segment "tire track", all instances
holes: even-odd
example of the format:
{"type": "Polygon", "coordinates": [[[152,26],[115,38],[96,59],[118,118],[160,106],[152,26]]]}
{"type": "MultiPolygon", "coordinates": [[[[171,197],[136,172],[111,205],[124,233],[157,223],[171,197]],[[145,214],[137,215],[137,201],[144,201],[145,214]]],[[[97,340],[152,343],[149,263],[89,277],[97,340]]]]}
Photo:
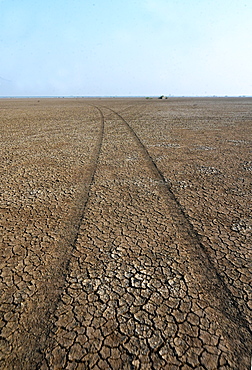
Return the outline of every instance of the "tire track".
{"type": "MultiPolygon", "coordinates": [[[[105,106],[102,107],[110,111],[120,118],[123,124],[128,130],[138,145],[156,180],[160,190],[169,206],[174,223],[179,231],[190,244],[190,249],[188,252],[190,259],[195,271],[200,272],[202,279],[201,283],[204,289],[209,295],[213,297],[213,303],[216,309],[220,310],[227,318],[232,320],[233,323],[244,329],[241,340],[245,340],[248,333],[251,337],[251,332],[249,324],[240,311],[235,298],[212,263],[207,253],[205,246],[203,245],[197,232],[194,228],[179,201],[175,196],[168,181],[167,181],[137,134],[127,121],[118,113],[112,109],[105,106]]],[[[229,332],[229,328],[225,329],[229,332]]]]}
{"type": "Polygon", "coordinates": [[[85,180],[83,183],[82,196],[80,200],[79,199],[79,204],[81,205],[79,209],[79,215],[77,218],[74,240],[73,239],[72,245],[74,249],[74,247],[76,243],[81,225],[84,218],[86,206],[88,201],[91,186],[94,180],[94,178],[97,167],[103,139],[104,133],[104,117],[102,111],[97,107],[93,107],[97,109],[100,115],[101,123],[97,143],[94,149],[90,162],[89,170],[86,172],[85,176],[85,180]]]}
{"type": "MultiPolygon", "coordinates": [[[[52,319],[51,321],[51,325],[47,327],[46,339],[51,337],[49,335],[52,331],[55,319],[54,315],[56,311],[65,287],[67,277],[69,274],[69,270],[70,262],[72,257],[72,253],[75,248],[82,223],[85,216],[85,212],[89,197],[90,193],[90,189],[92,185],[96,171],[101,150],[104,133],[104,117],[102,111],[97,107],[92,107],[97,109],[100,115],[100,128],[98,136],[98,139],[92,154],[88,171],[86,171],[85,176],[85,180],[83,183],[83,187],[81,190],[82,195],[78,203],[80,204],[78,213],[74,221],[70,220],[73,225],[76,225],[72,235],[71,241],[69,241],[70,248],[69,257],[65,263],[64,274],[64,284],[61,288],[61,293],[58,297],[57,301],[55,302],[54,309],[51,315],[52,319]]],[[[50,347],[51,344],[49,339],[42,347],[40,342],[40,350],[43,355],[41,361],[36,368],[39,369],[42,367],[43,361],[47,361],[44,355],[44,350],[46,347],[50,347]]]]}
{"type": "Polygon", "coordinates": [[[103,114],[99,108],[96,108],[100,116],[100,126],[97,141],[93,150],[88,168],[83,175],[83,186],[79,189],[80,195],[77,204],[76,212],[73,218],[69,219],[65,229],[64,241],[59,241],[59,245],[60,253],[57,266],[53,266],[46,273],[46,275],[40,283],[38,289],[31,298],[29,308],[21,314],[19,326],[19,331],[13,343],[13,352],[0,363],[2,369],[40,369],[44,360],[44,349],[51,346],[51,340],[49,335],[53,329],[54,319],[54,314],[61,299],[62,294],[64,290],[66,278],[69,272],[69,266],[73,251],[75,247],[81,225],[85,215],[85,211],[89,196],[91,186],[93,182],[97,167],[103,139],[104,131],[104,119],[103,114]]]}
{"type": "MultiPolygon", "coordinates": [[[[147,160],[146,152],[139,151],[139,143],[133,136],[127,125],[121,123],[121,117],[110,111],[105,117],[105,128],[99,164],[90,193],[84,217],[68,269],[65,286],[55,313],[53,325],[41,368],[46,369],[143,369],[197,368],[236,368],[234,364],[239,364],[240,368],[246,370],[248,361],[248,335],[221,312],[219,301],[212,304],[213,294],[205,295],[209,290],[202,278],[206,270],[200,271],[193,261],[195,257],[190,246],[193,242],[176,210],[170,215],[171,207],[163,181],[153,173],[153,168],[147,160]]],[[[205,278],[206,282],[212,279],[209,272],[205,278]]]]}

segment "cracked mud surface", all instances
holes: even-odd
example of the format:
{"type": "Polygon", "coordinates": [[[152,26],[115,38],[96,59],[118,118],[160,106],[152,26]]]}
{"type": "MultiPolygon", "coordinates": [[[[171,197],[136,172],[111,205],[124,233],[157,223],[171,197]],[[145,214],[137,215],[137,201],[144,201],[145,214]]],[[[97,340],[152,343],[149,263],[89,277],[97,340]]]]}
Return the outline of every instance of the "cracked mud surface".
{"type": "Polygon", "coordinates": [[[3,228],[3,241],[1,249],[0,305],[0,369],[250,369],[252,343],[251,246],[251,201],[252,99],[170,99],[163,101],[136,99],[31,99],[27,100],[0,100],[2,174],[1,193],[1,224],[3,228]]]}

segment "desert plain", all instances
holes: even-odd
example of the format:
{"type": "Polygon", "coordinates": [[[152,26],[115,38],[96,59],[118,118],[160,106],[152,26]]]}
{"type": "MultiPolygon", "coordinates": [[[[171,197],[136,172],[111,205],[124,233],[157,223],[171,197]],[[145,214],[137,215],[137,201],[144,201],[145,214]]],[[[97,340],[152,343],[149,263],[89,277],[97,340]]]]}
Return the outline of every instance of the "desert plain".
{"type": "Polygon", "coordinates": [[[0,99],[1,161],[1,225],[2,241],[0,249],[0,369],[30,370],[71,369],[144,369],[184,369],[226,369],[249,370],[251,365],[252,331],[252,252],[251,185],[252,163],[252,98],[169,98],[165,100],[137,98],[83,99],[0,99]]]}

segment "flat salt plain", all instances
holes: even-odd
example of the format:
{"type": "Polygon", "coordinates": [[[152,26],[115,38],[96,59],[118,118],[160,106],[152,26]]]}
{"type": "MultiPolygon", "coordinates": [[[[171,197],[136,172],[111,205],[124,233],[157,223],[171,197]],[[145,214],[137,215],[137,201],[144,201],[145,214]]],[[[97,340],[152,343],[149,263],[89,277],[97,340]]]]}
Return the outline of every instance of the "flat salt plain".
{"type": "Polygon", "coordinates": [[[214,369],[250,369],[252,342],[251,246],[252,98],[170,98],[166,100],[150,99],[0,99],[1,150],[1,224],[2,232],[0,289],[1,331],[0,338],[0,369],[214,369]]]}

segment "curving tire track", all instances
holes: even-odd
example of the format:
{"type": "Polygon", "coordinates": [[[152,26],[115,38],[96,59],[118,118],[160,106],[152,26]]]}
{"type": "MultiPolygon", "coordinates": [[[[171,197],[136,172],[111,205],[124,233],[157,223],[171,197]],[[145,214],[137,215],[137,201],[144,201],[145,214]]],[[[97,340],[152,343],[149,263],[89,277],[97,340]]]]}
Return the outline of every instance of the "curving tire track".
{"type": "Polygon", "coordinates": [[[68,226],[69,234],[55,272],[49,270],[47,278],[54,280],[47,287],[44,279],[42,288],[32,296],[32,301],[41,300],[41,291],[44,301],[40,307],[35,304],[24,316],[18,340],[14,343],[17,347],[4,365],[3,369],[100,369],[168,369],[236,369],[247,370],[248,352],[251,342],[247,323],[238,310],[236,301],[212,264],[201,240],[167,181],[137,134],[128,122],[119,113],[108,107],[91,105],[100,112],[100,126],[98,138],[93,148],[89,166],[85,172],[75,215],[68,226]],[[39,316],[39,326],[34,325],[33,315],[39,316]],[[103,109],[109,110],[109,115],[104,115],[103,109]],[[20,347],[20,338],[25,340],[20,347]],[[134,156],[130,155],[134,146],[134,156]]]}
{"type": "Polygon", "coordinates": [[[124,118],[109,107],[100,107],[110,111],[105,120],[105,134],[99,164],[88,202],[86,212],[70,264],[65,288],[55,314],[55,325],[51,334],[51,341],[45,353],[44,369],[164,369],[236,369],[238,363],[241,369],[247,369],[250,338],[246,323],[240,317],[234,301],[212,267],[202,248],[198,235],[188,221],[181,206],[177,201],[161,173],[137,135],[124,118]],[[132,146],[134,154],[131,158],[132,146]]]}
{"type": "MultiPolygon", "coordinates": [[[[0,369],[40,369],[42,365],[44,349],[50,345],[50,334],[53,328],[54,315],[64,289],[65,281],[69,271],[69,265],[83,219],[85,215],[85,209],[88,201],[90,189],[93,182],[101,149],[104,131],[104,118],[101,110],[97,108],[100,115],[100,126],[97,140],[92,153],[88,167],[83,175],[83,182],[82,186],[79,190],[79,196],[75,210],[75,214],[68,220],[63,241],[58,238],[58,247],[60,251],[56,265],[46,271],[46,275],[39,283],[37,291],[31,296],[28,308],[19,314],[18,330],[13,339],[8,338],[8,340],[0,336],[0,369]],[[12,350],[5,353],[5,348],[12,347],[12,350]]],[[[8,312],[12,312],[16,309],[20,309],[19,304],[15,304],[14,309],[10,307],[8,312]]],[[[2,330],[8,322],[3,319],[2,330]]]]}
{"type": "MultiPolygon", "coordinates": [[[[248,322],[239,309],[236,299],[227,286],[211,261],[204,245],[202,244],[201,239],[197,232],[194,228],[180,203],[173,192],[171,186],[160,170],[143,143],[135,131],[131,126],[119,113],[112,109],[105,106],[102,106],[116,115],[128,130],[142,152],[149,167],[152,171],[166,202],[168,203],[172,218],[178,230],[182,233],[189,243],[190,247],[189,251],[191,262],[195,270],[200,272],[202,276],[202,286],[209,295],[213,297],[213,302],[215,302],[216,309],[220,310],[228,319],[232,320],[235,324],[244,329],[244,332],[240,332],[242,341],[246,340],[247,334],[252,335],[249,324],[248,322]]],[[[229,327],[225,328],[229,332],[229,327]]]]}

